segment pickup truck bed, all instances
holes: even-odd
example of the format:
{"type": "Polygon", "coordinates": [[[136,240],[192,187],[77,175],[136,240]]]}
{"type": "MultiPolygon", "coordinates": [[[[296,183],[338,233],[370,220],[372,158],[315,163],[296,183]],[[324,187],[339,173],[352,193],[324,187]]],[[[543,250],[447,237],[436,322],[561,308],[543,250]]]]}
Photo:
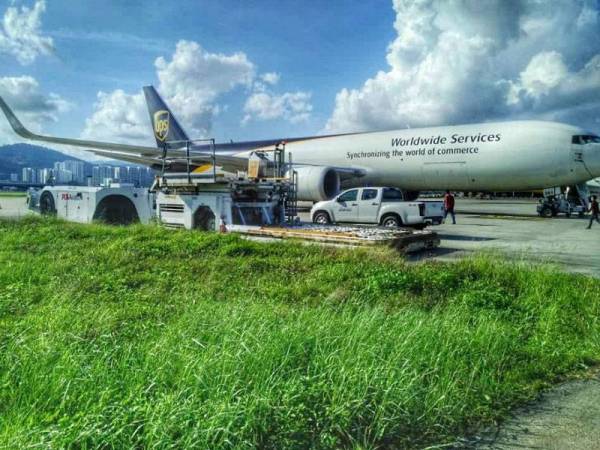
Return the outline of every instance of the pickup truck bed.
{"type": "Polygon", "coordinates": [[[425,200],[419,199],[418,201],[425,204],[425,221],[433,225],[438,225],[442,222],[444,215],[444,205],[443,201],[433,200],[425,200]]]}

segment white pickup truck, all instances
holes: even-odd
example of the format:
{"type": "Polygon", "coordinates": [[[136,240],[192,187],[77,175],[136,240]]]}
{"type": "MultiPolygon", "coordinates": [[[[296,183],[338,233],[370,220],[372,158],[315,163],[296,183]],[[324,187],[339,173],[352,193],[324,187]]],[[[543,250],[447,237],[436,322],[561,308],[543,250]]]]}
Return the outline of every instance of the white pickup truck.
{"type": "Polygon", "coordinates": [[[388,227],[409,226],[422,228],[431,223],[440,223],[443,215],[443,207],[441,202],[404,201],[401,189],[387,187],[366,187],[346,190],[333,199],[316,203],[311,210],[311,217],[313,222],[322,224],[348,222],[377,224],[388,227]]]}

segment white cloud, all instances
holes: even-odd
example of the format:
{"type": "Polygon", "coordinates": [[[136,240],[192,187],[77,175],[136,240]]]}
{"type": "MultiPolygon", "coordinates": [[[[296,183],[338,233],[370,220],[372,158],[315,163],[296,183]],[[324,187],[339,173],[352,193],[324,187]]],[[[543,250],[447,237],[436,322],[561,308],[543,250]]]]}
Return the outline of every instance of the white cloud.
{"type": "Polygon", "coordinates": [[[44,0],[38,0],[32,8],[11,6],[7,9],[4,15],[0,29],[0,53],[5,53],[14,56],[23,65],[31,64],[36,59],[38,55],[49,55],[53,53],[54,48],[52,38],[42,35],[41,28],[41,15],[45,12],[46,5],[44,0]]]}
{"type": "Polygon", "coordinates": [[[600,53],[590,60],[578,71],[569,71],[563,61],[562,55],[545,52],[533,57],[516,82],[512,83],[508,101],[515,111],[519,111],[523,114],[532,113],[549,120],[569,121],[592,128],[600,126],[600,53]]]}
{"type": "Polygon", "coordinates": [[[251,92],[245,103],[243,108],[244,114],[241,124],[245,125],[254,120],[262,121],[273,120],[285,120],[293,124],[307,121],[310,117],[313,107],[311,101],[312,93],[303,91],[277,93],[273,92],[272,87],[280,81],[280,74],[275,72],[268,72],[260,75],[253,83],[251,92]]]}
{"type": "Polygon", "coordinates": [[[549,94],[552,90],[564,80],[568,73],[568,69],[564,62],[561,54],[554,51],[542,52],[533,57],[525,69],[520,75],[520,79],[522,88],[528,95],[534,98],[539,98],[540,96],[549,94]]]}
{"type": "MultiPolygon", "coordinates": [[[[278,94],[271,91],[269,87],[279,83],[280,77],[279,73],[269,72],[257,76],[255,66],[244,53],[239,52],[228,55],[208,52],[195,42],[180,41],[170,59],[161,56],[154,62],[159,83],[157,88],[174,113],[181,121],[189,136],[195,138],[208,136],[215,117],[228,107],[219,103],[223,95],[239,88],[246,88],[250,93],[245,103],[243,124],[253,120],[268,120],[281,119],[296,123],[307,120],[312,110],[311,94],[301,91],[278,94]]],[[[82,137],[90,139],[149,144],[153,142],[152,134],[144,98],[141,93],[130,94],[117,90],[110,93],[99,92],[93,115],[87,119],[82,137]]]]}
{"type": "Polygon", "coordinates": [[[149,117],[146,106],[144,97],[142,93],[130,95],[119,89],[109,93],[99,92],[97,96],[98,100],[94,106],[95,110],[94,114],[86,120],[86,124],[81,136],[82,138],[92,140],[108,140],[114,142],[120,142],[138,144],[154,145],[149,117]]]}
{"type": "MultiPolygon", "coordinates": [[[[220,96],[239,87],[250,87],[255,76],[255,67],[245,54],[240,52],[228,55],[207,52],[198,43],[187,41],[179,41],[170,61],[161,56],[154,61],[159,83],[157,88],[191,138],[197,138],[209,135],[214,117],[226,108],[216,103],[220,96]]],[[[119,89],[110,93],[99,93],[94,113],[87,121],[82,137],[147,144],[153,141],[151,129],[143,93],[128,94],[119,89]]]]}
{"type": "Polygon", "coordinates": [[[269,72],[261,75],[261,80],[266,83],[272,85],[274,85],[278,83],[280,79],[280,74],[275,72],[269,72]]]}
{"type": "Polygon", "coordinates": [[[155,65],[159,82],[159,90],[166,98],[174,112],[192,130],[188,133],[193,136],[206,136],[210,131],[213,117],[219,113],[220,107],[214,102],[219,96],[234,89],[239,86],[250,86],[255,75],[254,63],[250,62],[245,54],[240,52],[229,55],[210,53],[206,52],[198,43],[186,41],[181,41],[176,45],[176,50],[169,62],[162,57],[157,58],[155,65]]]}
{"type": "Polygon", "coordinates": [[[284,119],[292,123],[296,123],[306,121],[310,116],[312,109],[310,93],[300,91],[292,93],[288,92],[279,95],[263,91],[259,91],[253,93],[246,101],[244,108],[245,115],[241,123],[246,125],[251,119],[262,120],[284,119]]]}
{"type": "MultiPolygon", "coordinates": [[[[20,77],[4,77],[0,78],[0,95],[16,113],[26,126],[36,132],[40,132],[44,124],[56,122],[59,114],[67,111],[73,106],[59,95],[51,93],[47,95],[40,93],[37,80],[29,76],[22,76],[20,77]]],[[[22,141],[9,126],[7,120],[0,120],[0,143],[5,144],[22,141]]]]}
{"type": "Polygon", "coordinates": [[[326,132],[371,130],[410,126],[422,126],[487,120],[495,118],[522,117],[550,117],[573,122],[594,121],[600,116],[600,85],[598,64],[600,52],[600,30],[597,10],[591,0],[555,0],[551,2],[540,2],[536,0],[492,1],[487,2],[430,0],[394,0],[396,39],[389,45],[386,57],[389,69],[377,73],[358,88],[340,90],[336,96],[334,110],[325,127],[326,132]],[[592,102],[596,105],[592,116],[583,116],[572,98],[580,101],[592,94],[586,101],[588,115],[592,102]]]}

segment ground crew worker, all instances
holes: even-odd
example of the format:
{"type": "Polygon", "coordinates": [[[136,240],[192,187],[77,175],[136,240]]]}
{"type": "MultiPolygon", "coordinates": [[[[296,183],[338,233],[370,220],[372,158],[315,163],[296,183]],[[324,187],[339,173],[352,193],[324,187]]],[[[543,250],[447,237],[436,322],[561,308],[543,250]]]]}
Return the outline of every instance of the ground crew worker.
{"type": "Polygon", "coordinates": [[[589,224],[587,228],[588,229],[590,229],[594,220],[600,224],[600,220],[599,216],[600,212],[599,204],[598,204],[596,196],[592,196],[590,206],[588,212],[591,212],[591,215],[589,224]]]}
{"type": "Polygon", "coordinates": [[[449,190],[447,190],[445,195],[444,198],[444,222],[448,214],[450,214],[452,218],[452,224],[456,224],[454,208],[455,206],[455,199],[453,195],[451,194],[449,190]]]}
{"type": "Polygon", "coordinates": [[[221,219],[219,227],[219,232],[222,233],[227,233],[228,231],[227,229],[226,218],[223,214],[220,218],[221,219]]]}

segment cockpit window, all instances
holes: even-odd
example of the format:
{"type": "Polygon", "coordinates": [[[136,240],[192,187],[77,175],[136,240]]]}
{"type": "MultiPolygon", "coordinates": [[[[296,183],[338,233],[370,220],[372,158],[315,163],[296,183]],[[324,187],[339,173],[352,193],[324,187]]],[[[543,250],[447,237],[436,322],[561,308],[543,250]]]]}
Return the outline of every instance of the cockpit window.
{"type": "Polygon", "coordinates": [[[576,144],[600,143],[600,137],[595,135],[574,135],[572,138],[572,144],[576,144]]]}

